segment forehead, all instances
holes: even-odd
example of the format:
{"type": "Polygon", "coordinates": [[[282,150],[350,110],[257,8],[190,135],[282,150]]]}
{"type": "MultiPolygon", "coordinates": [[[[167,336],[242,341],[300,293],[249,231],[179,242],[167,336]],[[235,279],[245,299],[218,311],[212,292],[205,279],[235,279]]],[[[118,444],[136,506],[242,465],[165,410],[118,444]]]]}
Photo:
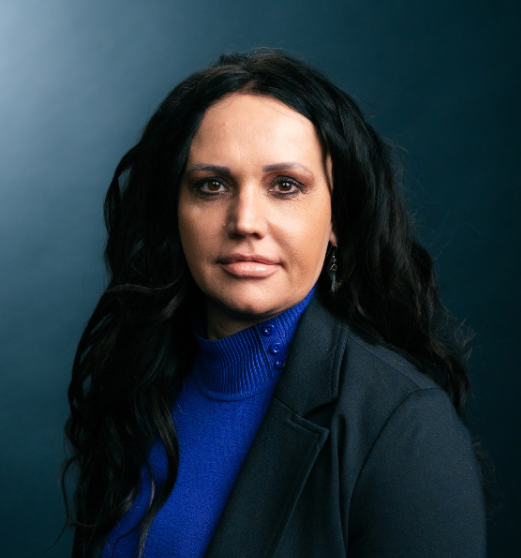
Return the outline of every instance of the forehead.
{"type": "Polygon", "coordinates": [[[314,126],[311,121],[293,109],[272,97],[249,94],[232,94],[223,98],[207,109],[200,126],[192,142],[189,159],[193,162],[201,157],[217,159],[257,161],[262,164],[284,161],[295,161],[303,163],[302,158],[309,164],[323,164],[323,154],[319,139],[314,126]]]}

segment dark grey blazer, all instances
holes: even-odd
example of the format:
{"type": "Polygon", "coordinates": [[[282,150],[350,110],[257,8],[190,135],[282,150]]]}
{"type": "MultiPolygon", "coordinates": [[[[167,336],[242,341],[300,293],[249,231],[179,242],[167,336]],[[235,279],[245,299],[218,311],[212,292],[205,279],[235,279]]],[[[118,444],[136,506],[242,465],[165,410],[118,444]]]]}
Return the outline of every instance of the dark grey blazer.
{"type": "Polygon", "coordinates": [[[330,314],[315,296],[301,318],[289,355],[269,408],[238,477],[206,554],[207,558],[327,557],[372,558],[479,558],[485,556],[485,515],[478,470],[468,432],[457,416],[445,392],[401,357],[386,348],[369,345],[352,332],[347,324],[330,314]]]}

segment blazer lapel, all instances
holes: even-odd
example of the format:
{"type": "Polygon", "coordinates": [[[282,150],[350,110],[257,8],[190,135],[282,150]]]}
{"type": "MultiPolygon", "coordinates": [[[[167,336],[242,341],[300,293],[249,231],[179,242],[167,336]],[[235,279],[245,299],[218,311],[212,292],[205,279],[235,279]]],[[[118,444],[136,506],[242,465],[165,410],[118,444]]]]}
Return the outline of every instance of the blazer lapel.
{"type": "Polygon", "coordinates": [[[315,461],[329,434],[329,430],[302,417],[312,410],[336,399],[338,390],[338,376],[346,339],[344,324],[330,315],[315,296],[302,316],[284,369],[267,412],[239,474],[205,556],[211,558],[233,557],[264,558],[272,555],[315,461]]]}

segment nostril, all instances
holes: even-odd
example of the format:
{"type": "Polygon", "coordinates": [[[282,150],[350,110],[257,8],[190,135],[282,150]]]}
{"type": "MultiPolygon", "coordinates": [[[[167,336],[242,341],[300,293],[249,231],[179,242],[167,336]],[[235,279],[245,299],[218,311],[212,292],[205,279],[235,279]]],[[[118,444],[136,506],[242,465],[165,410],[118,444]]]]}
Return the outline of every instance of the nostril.
{"type": "Polygon", "coordinates": [[[246,236],[253,235],[261,237],[264,236],[266,229],[266,217],[258,205],[240,203],[229,213],[228,224],[228,229],[230,234],[237,236],[246,236]]]}

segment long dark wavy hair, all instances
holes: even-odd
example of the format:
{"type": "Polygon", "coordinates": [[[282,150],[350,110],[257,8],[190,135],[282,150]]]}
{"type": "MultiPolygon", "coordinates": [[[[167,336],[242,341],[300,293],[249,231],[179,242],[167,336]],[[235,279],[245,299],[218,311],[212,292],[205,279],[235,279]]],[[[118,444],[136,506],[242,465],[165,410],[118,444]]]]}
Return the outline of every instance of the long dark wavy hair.
{"type": "Polygon", "coordinates": [[[173,489],[178,468],[178,443],[170,408],[196,352],[189,322],[202,296],[189,273],[181,245],[177,219],[178,190],[192,140],[208,107],[227,94],[241,92],[274,97],[312,121],[325,151],[331,156],[333,177],[332,212],[338,243],[338,288],[334,295],[328,294],[329,285],[324,268],[318,286],[326,305],[372,343],[385,344],[404,356],[446,390],[458,414],[463,415],[469,384],[464,365],[466,352],[464,335],[439,300],[433,262],[427,251],[415,240],[410,217],[403,202],[392,148],[367,123],[354,101],[312,66],[278,51],[263,49],[251,53],[223,55],[214,66],[189,76],[167,96],[147,125],[138,143],[121,159],[108,190],[104,208],[108,237],[105,255],[110,280],[83,333],[76,354],[68,393],[71,413],[65,428],[72,454],[63,466],[63,480],[71,466],[77,474],[73,504],[67,506],[69,523],[76,528],[76,543],[80,556],[97,535],[106,535],[131,506],[139,487],[140,469],[147,464],[147,453],[154,440],[161,438],[168,460],[168,474],[162,486],[153,486],[153,496],[140,524],[140,556],[151,521],[173,489]]]}

